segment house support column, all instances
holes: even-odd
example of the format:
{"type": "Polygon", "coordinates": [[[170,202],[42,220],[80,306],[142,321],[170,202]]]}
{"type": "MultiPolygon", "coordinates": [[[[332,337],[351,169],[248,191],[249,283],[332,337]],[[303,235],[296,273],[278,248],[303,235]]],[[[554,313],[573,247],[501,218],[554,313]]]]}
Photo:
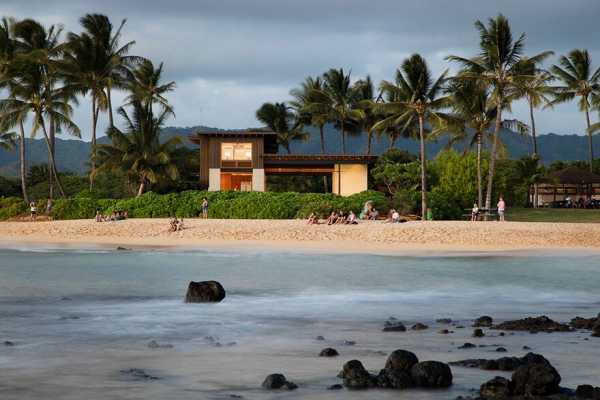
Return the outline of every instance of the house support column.
{"type": "Polygon", "coordinates": [[[210,168],[209,170],[209,174],[208,191],[220,191],[221,185],[221,172],[220,168],[210,168]]]}
{"type": "Polygon", "coordinates": [[[252,190],[255,191],[260,192],[264,192],[265,190],[265,174],[264,169],[260,168],[256,168],[252,170],[252,190]]]}

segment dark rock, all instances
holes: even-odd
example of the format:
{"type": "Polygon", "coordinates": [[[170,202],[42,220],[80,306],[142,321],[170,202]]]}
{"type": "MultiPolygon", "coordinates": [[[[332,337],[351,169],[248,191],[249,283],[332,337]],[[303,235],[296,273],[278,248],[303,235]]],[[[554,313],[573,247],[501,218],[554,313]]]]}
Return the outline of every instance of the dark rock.
{"type": "Polygon", "coordinates": [[[481,316],[474,321],[473,326],[474,327],[491,327],[493,323],[493,321],[492,317],[488,316],[481,316]]]}
{"type": "Polygon", "coordinates": [[[377,377],[377,386],[381,388],[396,389],[404,389],[409,388],[413,386],[413,381],[411,376],[410,371],[397,370],[387,369],[382,369],[377,377]]]}
{"type": "Polygon", "coordinates": [[[153,376],[147,373],[142,369],[134,368],[130,368],[132,369],[125,370],[121,370],[120,373],[129,377],[136,380],[158,380],[159,378],[155,376],[153,376]]]}
{"type": "Polygon", "coordinates": [[[385,332],[404,332],[407,330],[406,329],[405,325],[401,322],[393,320],[388,320],[387,322],[386,320],[383,330],[385,332]]]}
{"type": "Polygon", "coordinates": [[[11,347],[15,346],[15,343],[11,341],[4,341],[3,344],[4,346],[11,347]]]}
{"type": "Polygon", "coordinates": [[[504,332],[500,332],[499,335],[500,336],[502,337],[506,335],[505,334],[504,332]]]}
{"type": "Polygon", "coordinates": [[[415,323],[411,328],[411,330],[415,330],[416,331],[421,330],[425,330],[429,328],[427,325],[420,323],[415,323]]]}
{"type": "Polygon", "coordinates": [[[63,298],[62,296],[60,300],[63,301],[72,301],[72,298],[65,296],[63,298]]]}
{"type": "Polygon", "coordinates": [[[577,399],[596,400],[600,400],[600,387],[594,387],[591,385],[581,385],[577,387],[575,392],[577,399]]]}
{"type": "Polygon", "coordinates": [[[532,349],[528,346],[525,345],[521,348],[524,350],[530,350],[532,349]]]}
{"type": "Polygon", "coordinates": [[[222,285],[216,281],[211,281],[195,282],[191,281],[189,284],[185,299],[186,304],[187,303],[220,302],[226,297],[226,292],[222,285]]]}
{"type": "Polygon", "coordinates": [[[451,332],[447,329],[443,329],[439,331],[438,332],[438,333],[443,334],[448,334],[451,332]]]}
{"type": "Polygon", "coordinates": [[[409,351],[401,350],[396,350],[390,354],[387,360],[384,368],[387,369],[397,371],[404,371],[409,372],[413,366],[419,362],[417,356],[413,353],[409,351]]]}
{"type": "Polygon", "coordinates": [[[591,336],[596,337],[600,337],[600,320],[599,320],[593,325],[592,330],[593,332],[591,336]]]}
{"type": "Polygon", "coordinates": [[[510,398],[511,394],[511,383],[508,379],[501,377],[496,377],[491,380],[481,385],[480,390],[480,396],[487,400],[502,400],[510,398]]]}
{"type": "Polygon", "coordinates": [[[80,318],[79,316],[75,315],[67,315],[69,316],[64,316],[60,317],[60,320],[79,320],[80,318]]]}
{"type": "Polygon", "coordinates": [[[428,388],[442,388],[452,386],[452,374],[449,366],[444,363],[436,361],[426,361],[424,362],[420,362],[414,365],[411,369],[411,376],[415,385],[428,388]]]}
{"type": "Polygon", "coordinates": [[[286,377],[282,374],[277,373],[273,374],[267,376],[263,382],[262,387],[269,390],[277,390],[281,389],[286,390],[292,390],[297,389],[297,385],[292,382],[287,381],[286,377]]]}
{"type": "Polygon", "coordinates": [[[513,371],[525,363],[526,362],[522,359],[515,357],[503,357],[496,360],[498,365],[498,370],[505,371],[513,371]]]}
{"type": "Polygon", "coordinates": [[[464,329],[464,326],[462,325],[458,325],[457,324],[456,329],[464,329]]]}
{"type": "Polygon", "coordinates": [[[570,321],[569,325],[575,329],[583,329],[592,330],[594,325],[598,320],[598,318],[583,318],[578,316],[574,318],[570,321]]]}
{"type": "Polygon", "coordinates": [[[339,355],[338,351],[336,349],[332,348],[326,348],[322,350],[321,351],[319,354],[320,357],[334,357],[339,355]]]}
{"type": "Polygon", "coordinates": [[[471,343],[467,342],[468,343],[465,343],[461,346],[457,347],[460,349],[469,349],[474,348],[477,346],[471,343]]]}
{"type": "Polygon", "coordinates": [[[132,248],[121,247],[123,246],[118,246],[116,249],[116,250],[121,251],[130,251],[131,249],[132,248]]]}
{"type": "Polygon", "coordinates": [[[364,389],[376,386],[377,382],[376,377],[372,376],[364,367],[362,363],[358,360],[351,360],[344,364],[343,368],[339,376],[343,379],[344,386],[350,389],[364,389]]]}
{"type": "Polygon", "coordinates": [[[355,341],[347,340],[346,340],[342,343],[346,346],[353,346],[357,343],[355,341]]]}
{"type": "Polygon", "coordinates": [[[227,348],[228,347],[231,347],[237,345],[237,342],[233,341],[231,342],[226,343],[227,348]]]}
{"type": "Polygon", "coordinates": [[[161,344],[154,340],[151,340],[147,345],[149,348],[154,349],[169,349],[175,347],[171,344],[161,344]]]}
{"type": "Polygon", "coordinates": [[[320,336],[316,336],[315,339],[315,340],[320,341],[325,341],[325,340],[324,336],[318,335],[320,336]]]}
{"type": "Polygon", "coordinates": [[[485,359],[487,360],[482,360],[480,364],[480,369],[485,370],[499,370],[499,364],[497,360],[489,360],[485,359]]]}
{"type": "Polygon", "coordinates": [[[546,396],[559,393],[560,389],[559,386],[561,379],[560,375],[552,365],[541,355],[531,353],[526,356],[530,362],[521,366],[512,374],[511,382],[512,382],[514,395],[535,396],[546,396]]]}
{"type": "Polygon", "coordinates": [[[490,359],[469,359],[452,362],[450,362],[450,365],[463,367],[470,368],[479,368],[483,370],[489,370],[512,371],[516,370],[519,367],[525,363],[522,359],[515,357],[503,357],[496,360],[490,359]]]}
{"type": "Polygon", "coordinates": [[[448,318],[441,318],[436,320],[436,323],[445,324],[451,324],[453,322],[452,319],[448,318]]]}
{"type": "Polygon", "coordinates": [[[568,325],[556,322],[546,316],[541,316],[539,317],[530,317],[518,320],[507,321],[493,326],[494,329],[513,331],[529,331],[530,333],[545,332],[567,332],[573,330],[568,325]]]}
{"type": "Polygon", "coordinates": [[[484,337],[485,335],[485,334],[482,329],[478,328],[474,330],[472,336],[478,338],[484,337]]]}
{"type": "Polygon", "coordinates": [[[330,386],[326,389],[329,390],[339,390],[343,389],[343,386],[340,384],[335,384],[330,386]]]}
{"type": "Polygon", "coordinates": [[[499,347],[494,351],[499,352],[507,352],[507,349],[503,347],[499,347]]]}

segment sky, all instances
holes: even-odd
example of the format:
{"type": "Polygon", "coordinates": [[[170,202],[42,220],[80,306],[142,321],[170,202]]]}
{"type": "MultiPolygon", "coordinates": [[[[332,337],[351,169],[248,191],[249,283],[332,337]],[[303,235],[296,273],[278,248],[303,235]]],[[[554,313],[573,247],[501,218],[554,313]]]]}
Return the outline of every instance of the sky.
{"type": "MultiPolygon", "coordinates": [[[[319,75],[331,68],[350,70],[354,81],[370,74],[374,81],[391,80],[403,59],[416,52],[425,57],[435,74],[457,68],[444,60],[449,54],[471,57],[477,53],[478,35],[473,24],[477,20],[484,21],[500,13],[508,17],[515,36],[526,32],[526,53],[530,55],[547,50],[556,52],[550,63],[574,48],[585,48],[590,51],[595,67],[600,66],[600,23],[600,1],[594,0],[451,0],[368,0],[75,0],[0,0],[0,15],[18,18],[34,18],[46,25],[61,24],[65,31],[80,32],[79,18],[86,13],[104,13],[117,25],[127,18],[122,41],[136,41],[131,53],[151,59],[156,64],[164,62],[165,80],[176,82],[177,88],[169,97],[177,115],[168,124],[175,126],[208,126],[226,129],[256,127],[255,111],[263,102],[289,101],[289,91],[300,84],[306,77],[319,75]]],[[[537,133],[584,134],[585,118],[573,102],[536,112],[537,133]]],[[[74,114],[74,120],[82,130],[84,139],[90,138],[91,108],[88,99],[82,99],[74,114]]],[[[513,105],[513,114],[506,117],[529,121],[529,112],[526,104],[520,102],[513,105]]],[[[107,126],[107,115],[100,119],[100,132],[107,126]]],[[[113,103],[118,106],[124,96],[118,93],[113,103]]],[[[591,119],[599,120],[596,112],[591,119]]]]}

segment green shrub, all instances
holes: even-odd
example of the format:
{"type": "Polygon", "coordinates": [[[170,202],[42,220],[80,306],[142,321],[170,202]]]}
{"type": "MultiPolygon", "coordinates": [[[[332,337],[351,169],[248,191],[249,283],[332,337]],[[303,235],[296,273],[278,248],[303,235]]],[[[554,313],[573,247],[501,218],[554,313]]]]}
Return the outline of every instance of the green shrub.
{"type": "Polygon", "coordinates": [[[28,207],[24,202],[22,198],[16,197],[0,197],[0,220],[4,220],[18,216],[27,212],[28,207]]]}
{"type": "MultiPolygon", "coordinates": [[[[111,199],[99,199],[88,192],[79,193],[76,197],[54,200],[54,215],[55,219],[89,219],[94,217],[97,209],[104,215],[120,210],[127,210],[130,217],[145,218],[168,217],[174,216],[187,218],[196,217],[201,213],[201,205],[203,197],[207,197],[209,201],[209,217],[214,218],[237,219],[283,219],[306,218],[312,211],[324,216],[335,210],[353,211],[358,214],[362,209],[366,201],[372,201],[380,211],[385,212],[388,208],[388,201],[383,193],[372,191],[360,193],[347,197],[329,194],[284,192],[280,193],[268,192],[222,192],[186,191],[161,195],[151,192],[146,193],[140,197],[117,200],[111,199]]],[[[27,206],[19,198],[9,198],[18,200],[5,200],[0,205],[0,218],[4,219],[27,212],[27,206]]],[[[45,206],[45,201],[39,200],[40,210],[45,206]]]]}

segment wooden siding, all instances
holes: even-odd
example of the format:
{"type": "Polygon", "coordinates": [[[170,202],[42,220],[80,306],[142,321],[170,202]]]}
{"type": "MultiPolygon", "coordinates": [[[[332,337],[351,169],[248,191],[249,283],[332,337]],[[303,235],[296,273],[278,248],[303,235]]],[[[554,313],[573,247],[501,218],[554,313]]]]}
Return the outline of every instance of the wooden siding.
{"type": "Polygon", "coordinates": [[[208,144],[209,154],[207,155],[209,168],[221,168],[221,143],[252,143],[252,164],[251,168],[263,168],[264,141],[264,137],[208,137],[209,145],[208,144]]]}

